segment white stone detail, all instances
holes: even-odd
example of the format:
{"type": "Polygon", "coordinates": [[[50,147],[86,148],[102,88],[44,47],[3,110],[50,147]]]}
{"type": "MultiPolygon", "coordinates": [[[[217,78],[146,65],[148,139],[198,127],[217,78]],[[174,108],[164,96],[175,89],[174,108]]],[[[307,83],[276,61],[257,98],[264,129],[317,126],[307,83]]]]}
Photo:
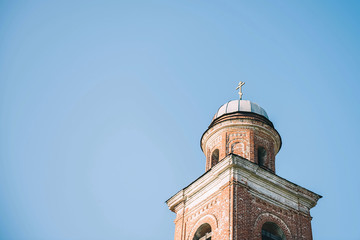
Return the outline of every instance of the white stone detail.
{"type": "Polygon", "coordinates": [[[194,182],[177,193],[166,202],[170,210],[176,212],[185,207],[193,208],[202,202],[217,191],[232,179],[248,186],[250,190],[251,194],[285,208],[289,208],[309,214],[310,209],[315,206],[318,200],[321,196],[297,185],[261,168],[257,165],[247,160],[235,155],[229,155],[216,165],[209,171],[194,182]]]}

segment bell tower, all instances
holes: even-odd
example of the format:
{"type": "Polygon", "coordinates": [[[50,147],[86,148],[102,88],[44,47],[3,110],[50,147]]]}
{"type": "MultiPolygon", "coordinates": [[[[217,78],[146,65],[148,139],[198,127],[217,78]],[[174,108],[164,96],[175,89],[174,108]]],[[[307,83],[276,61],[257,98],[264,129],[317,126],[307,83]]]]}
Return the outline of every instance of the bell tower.
{"type": "Polygon", "coordinates": [[[176,213],[175,226],[175,240],[238,240],[242,239],[251,240],[312,240],[310,209],[315,206],[321,196],[280,177],[275,174],[275,157],[281,147],[281,138],[264,109],[255,103],[242,99],[241,87],[245,84],[241,81],[238,86],[240,99],[230,101],[221,106],[214,116],[211,123],[201,138],[201,146],[206,158],[205,173],[196,180],[166,201],[170,210],[176,213]]]}
{"type": "Polygon", "coordinates": [[[266,169],[275,173],[275,156],[281,148],[281,138],[266,114],[265,110],[258,105],[247,100],[233,100],[221,106],[215,115],[212,122],[201,138],[201,147],[206,157],[206,170],[208,170],[218,163],[218,161],[231,153],[238,155],[251,161],[266,169]]]}

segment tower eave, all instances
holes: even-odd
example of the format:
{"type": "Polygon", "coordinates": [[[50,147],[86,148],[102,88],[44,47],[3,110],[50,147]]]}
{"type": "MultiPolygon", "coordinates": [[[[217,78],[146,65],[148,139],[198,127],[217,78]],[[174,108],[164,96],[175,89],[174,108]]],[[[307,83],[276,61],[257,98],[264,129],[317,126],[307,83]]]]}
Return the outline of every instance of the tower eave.
{"type": "Polygon", "coordinates": [[[275,205],[300,211],[305,214],[309,214],[310,209],[315,206],[317,202],[322,196],[304,188],[260,167],[248,160],[234,154],[230,154],[219,162],[219,163],[197,179],[174,195],[166,201],[169,209],[175,212],[183,207],[195,206],[204,199],[218,190],[225,185],[229,183],[229,179],[238,183],[246,186],[250,189],[252,193],[258,197],[263,198],[274,203],[275,205]]]}

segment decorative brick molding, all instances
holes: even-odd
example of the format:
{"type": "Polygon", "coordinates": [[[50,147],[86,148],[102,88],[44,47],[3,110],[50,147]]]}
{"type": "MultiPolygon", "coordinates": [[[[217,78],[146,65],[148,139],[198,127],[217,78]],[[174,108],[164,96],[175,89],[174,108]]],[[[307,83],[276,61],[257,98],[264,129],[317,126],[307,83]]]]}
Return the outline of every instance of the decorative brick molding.
{"type": "Polygon", "coordinates": [[[210,225],[213,232],[218,228],[218,221],[215,215],[211,214],[206,214],[208,215],[203,216],[194,224],[189,233],[186,239],[188,240],[192,240],[192,239],[194,235],[197,230],[202,224],[207,223],[210,225]]]}
{"type": "Polygon", "coordinates": [[[271,213],[261,213],[257,218],[254,224],[253,231],[254,236],[254,240],[261,240],[261,234],[262,226],[267,222],[272,222],[278,225],[282,230],[286,237],[286,240],[291,240],[295,239],[293,238],[289,228],[281,218],[271,213]]]}
{"type": "Polygon", "coordinates": [[[283,231],[287,240],[312,240],[310,209],[315,206],[321,196],[284,179],[248,160],[231,153],[203,175],[182,190],[177,193],[167,201],[170,210],[174,211],[177,215],[175,223],[175,240],[191,240],[198,227],[205,222],[211,225],[213,232],[212,239],[217,240],[228,239],[232,240],[239,239],[257,240],[261,239],[261,227],[267,221],[276,223],[283,231]]]}

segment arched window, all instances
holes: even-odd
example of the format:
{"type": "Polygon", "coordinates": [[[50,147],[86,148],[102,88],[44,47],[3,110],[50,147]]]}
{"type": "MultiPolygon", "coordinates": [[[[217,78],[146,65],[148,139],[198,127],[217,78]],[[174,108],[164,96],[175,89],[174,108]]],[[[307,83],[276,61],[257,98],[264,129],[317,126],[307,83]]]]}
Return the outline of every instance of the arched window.
{"type": "Polygon", "coordinates": [[[212,154],[211,157],[211,167],[212,167],[218,163],[219,161],[219,150],[217,149],[215,149],[212,154]]]}
{"type": "Polygon", "coordinates": [[[208,223],[204,223],[199,227],[194,235],[193,240],[211,240],[212,232],[211,227],[208,223]]]}
{"type": "Polygon", "coordinates": [[[264,166],[267,153],[266,152],[265,148],[264,148],[260,146],[258,148],[257,154],[258,152],[258,163],[260,166],[264,166]]]}
{"type": "Polygon", "coordinates": [[[276,224],[272,222],[267,222],[263,225],[262,230],[262,240],[286,240],[286,239],[285,235],[280,227],[276,224]]]}

